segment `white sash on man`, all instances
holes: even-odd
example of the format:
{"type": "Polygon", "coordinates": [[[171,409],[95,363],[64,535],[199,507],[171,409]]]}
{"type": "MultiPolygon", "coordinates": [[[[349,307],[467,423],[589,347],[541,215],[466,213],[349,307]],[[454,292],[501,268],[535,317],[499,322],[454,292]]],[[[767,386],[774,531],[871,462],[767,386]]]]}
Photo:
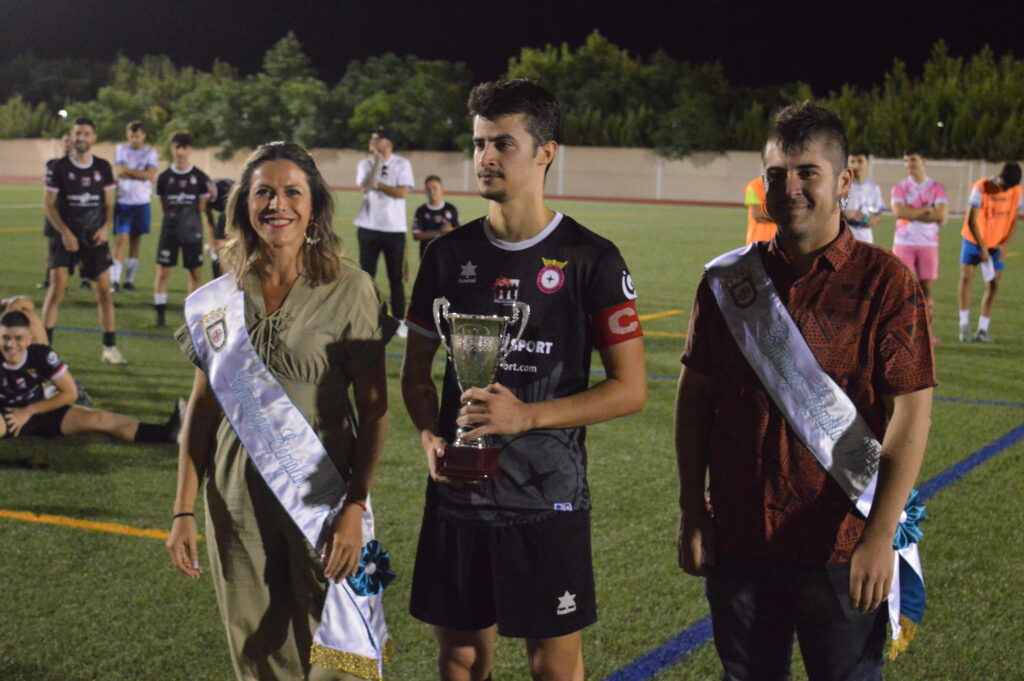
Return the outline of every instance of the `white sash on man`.
{"type": "MultiPolygon", "coordinates": [[[[310,544],[320,551],[344,499],[346,484],[311,426],[255,351],[246,328],[244,295],[232,273],[208,283],[190,295],[185,302],[185,315],[193,345],[206,371],[209,382],[225,414],[258,471],[310,544]]],[[[311,650],[311,661],[325,667],[371,679],[381,679],[382,665],[390,639],[384,620],[381,595],[359,596],[345,580],[329,583],[320,623],[311,650]]],[[[362,519],[363,546],[374,538],[373,517],[368,500],[362,519]]]]}
{"type": "MultiPolygon", "coordinates": [[[[731,333],[740,349],[796,435],[843,490],[865,518],[869,515],[875,491],[881,446],[849,397],[821,367],[782,301],[764,267],[756,242],[720,256],[705,266],[708,282],[731,333]]],[[[917,543],[914,541],[896,551],[893,579],[888,601],[892,638],[904,649],[913,630],[923,614],[923,576],[917,543]]],[[[906,510],[901,516],[901,524],[907,521],[906,510]]]]}

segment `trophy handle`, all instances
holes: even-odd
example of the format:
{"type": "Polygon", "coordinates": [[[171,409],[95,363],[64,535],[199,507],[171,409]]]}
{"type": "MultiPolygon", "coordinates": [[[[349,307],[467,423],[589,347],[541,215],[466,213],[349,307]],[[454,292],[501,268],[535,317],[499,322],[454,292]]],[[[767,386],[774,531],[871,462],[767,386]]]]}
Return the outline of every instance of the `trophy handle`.
{"type": "Polygon", "coordinates": [[[530,308],[529,304],[519,301],[514,303],[512,310],[512,317],[509,321],[510,325],[519,322],[518,332],[513,339],[510,332],[510,341],[503,350],[500,357],[500,362],[504,362],[523,334],[527,325],[530,314],[530,308]]]}
{"type": "Polygon", "coordinates": [[[449,312],[450,304],[447,298],[443,297],[439,297],[434,300],[433,305],[433,315],[438,334],[442,344],[445,348],[448,355],[451,356],[451,348],[445,336],[441,323],[442,315],[446,321],[449,321],[449,312]]]}

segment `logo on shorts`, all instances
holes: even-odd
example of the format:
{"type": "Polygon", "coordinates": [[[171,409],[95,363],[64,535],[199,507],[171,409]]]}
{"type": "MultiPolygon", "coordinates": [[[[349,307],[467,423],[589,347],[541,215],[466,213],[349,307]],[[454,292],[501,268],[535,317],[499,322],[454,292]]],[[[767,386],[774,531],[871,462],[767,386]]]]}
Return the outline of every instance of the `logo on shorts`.
{"type": "Polygon", "coordinates": [[[735,304],[741,309],[749,307],[755,302],[757,295],[756,287],[748,269],[744,267],[738,269],[736,273],[728,277],[724,280],[724,284],[728,290],[735,304]]]}
{"type": "Polygon", "coordinates": [[[553,507],[555,511],[572,511],[573,507],[572,503],[554,503],[553,507]]]}
{"type": "Polygon", "coordinates": [[[570,614],[576,611],[577,608],[575,600],[575,594],[570,594],[567,589],[562,596],[557,597],[558,603],[556,610],[556,614],[560,616],[570,614]]]}
{"type": "Polygon", "coordinates": [[[212,349],[216,352],[221,351],[225,345],[228,337],[228,328],[226,322],[226,307],[220,307],[204,315],[202,324],[206,337],[209,342],[212,349]]]}
{"type": "Polygon", "coordinates": [[[493,302],[501,304],[514,304],[518,298],[519,279],[511,279],[505,276],[497,278],[491,288],[494,294],[493,302]]]}
{"type": "Polygon", "coordinates": [[[565,279],[564,269],[569,261],[559,261],[554,259],[542,258],[544,266],[538,273],[536,282],[539,289],[546,294],[552,294],[556,292],[564,285],[565,279]]]}

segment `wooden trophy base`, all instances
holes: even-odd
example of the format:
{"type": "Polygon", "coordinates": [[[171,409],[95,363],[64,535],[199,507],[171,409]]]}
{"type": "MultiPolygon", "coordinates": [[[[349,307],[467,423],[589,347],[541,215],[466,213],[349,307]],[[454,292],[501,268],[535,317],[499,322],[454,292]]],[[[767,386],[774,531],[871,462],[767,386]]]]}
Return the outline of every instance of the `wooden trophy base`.
{"type": "Polygon", "coordinates": [[[501,477],[499,466],[499,449],[494,447],[480,448],[450,444],[445,447],[445,455],[438,460],[438,474],[453,480],[468,481],[494,480],[501,477]]]}

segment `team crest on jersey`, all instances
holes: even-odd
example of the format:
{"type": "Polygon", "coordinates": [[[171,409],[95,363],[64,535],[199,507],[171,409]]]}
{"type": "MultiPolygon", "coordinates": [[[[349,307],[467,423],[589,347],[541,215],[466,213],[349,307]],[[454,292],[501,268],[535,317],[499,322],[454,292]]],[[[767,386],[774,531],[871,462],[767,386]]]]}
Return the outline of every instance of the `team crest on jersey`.
{"type": "Polygon", "coordinates": [[[544,266],[538,273],[536,282],[538,287],[543,293],[552,294],[558,291],[565,284],[565,276],[564,269],[567,265],[569,261],[559,261],[555,259],[541,258],[544,266]]]}
{"type": "Polygon", "coordinates": [[[220,307],[204,315],[202,323],[205,335],[210,344],[212,349],[216,352],[221,351],[227,342],[228,336],[228,329],[226,319],[226,307],[220,307]]]}
{"type": "Polygon", "coordinates": [[[195,185],[197,182],[195,177],[190,175],[189,178],[189,184],[195,185]]]}
{"type": "Polygon", "coordinates": [[[501,304],[514,304],[518,299],[519,279],[512,279],[502,276],[495,280],[492,289],[494,295],[493,302],[501,304]]]}
{"type": "Polygon", "coordinates": [[[749,271],[746,267],[741,267],[733,274],[724,280],[724,284],[735,304],[741,309],[749,307],[755,302],[757,295],[756,287],[749,271]]]}

